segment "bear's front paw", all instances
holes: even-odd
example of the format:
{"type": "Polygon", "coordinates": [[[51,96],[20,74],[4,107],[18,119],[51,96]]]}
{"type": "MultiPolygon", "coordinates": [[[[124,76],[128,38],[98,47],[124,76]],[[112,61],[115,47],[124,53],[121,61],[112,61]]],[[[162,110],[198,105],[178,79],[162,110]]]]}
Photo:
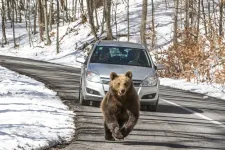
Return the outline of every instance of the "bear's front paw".
{"type": "Polygon", "coordinates": [[[120,131],[121,131],[122,134],[125,138],[127,135],[127,128],[124,126],[123,126],[120,131]]]}
{"type": "Polygon", "coordinates": [[[115,141],[115,138],[111,135],[105,135],[105,140],[111,141],[115,141]]]}
{"type": "Polygon", "coordinates": [[[114,137],[118,139],[123,139],[124,137],[122,133],[120,131],[118,127],[116,129],[115,127],[115,132],[113,134],[114,137]]]}
{"type": "Polygon", "coordinates": [[[130,131],[126,126],[123,126],[120,131],[121,131],[121,132],[124,137],[129,136],[127,135],[131,132],[130,131]]]}

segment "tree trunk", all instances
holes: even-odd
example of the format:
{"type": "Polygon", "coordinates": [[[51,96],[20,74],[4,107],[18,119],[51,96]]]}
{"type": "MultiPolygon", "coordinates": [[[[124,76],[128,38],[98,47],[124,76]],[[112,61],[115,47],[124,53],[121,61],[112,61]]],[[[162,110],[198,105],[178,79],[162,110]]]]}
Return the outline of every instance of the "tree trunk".
{"type": "Polygon", "coordinates": [[[34,24],[33,22],[34,26],[33,29],[34,27],[33,31],[34,36],[35,35],[37,31],[36,30],[36,24],[37,10],[37,1],[35,4],[34,17],[34,24]]]}
{"type": "Polygon", "coordinates": [[[141,38],[141,42],[145,47],[147,43],[146,42],[146,26],[147,12],[148,0],[142,0],[142,14],[141,25],[140,34],[141,38]]]}
{"type": "Polygon", "coordinates": [[[190,37],[189,36],[188,29],[189,31],[189,0],[186,0],[185,3],[185,24],[186,34],[186,38],[190,37]]]}
{"type": "Polygon", "coordinates": [[[59,0],[57,0],[57,34],[56,45],[57,55],[59,52],[59,10],[60,12],[59,7],[59,0]]]}
{"type": "Polygon", "coordinates": [[[72,9],[73,7],[72,12],[72,21],[75,21],[76,19],[76,14],[77,10],[76,12],[77,8],[77,0],[73,0],[73,2],[72,6],[73,4],[72,9]]]}
{"type": "Polygon", "coordinates": [[[129,22],[130,24],[129,17],[129,0],[127,0],[127,32],[128,30],[127,35],[127,41],[130,41],[130,27],[129,22]]]}
{"type": "Polygon", "coordinates": [[[6,0],[7,4],[7,14],[8,20],[11,20],[10,11],[11,13],[10,4],[11,0],[6,0]]]}
{"type": "Polygon", "coordinates": [[[64,11],[66,11],[66,21],[67,23],[69,19],[68,18],[68,5],[67,0],[65,0],[65,4],[64,2],[65,7],[63,8],[65,8],[64,11]]]}
{"type": "Polygon", "coordinates": [[[106,16],[105,16],[107,28],[107,40],[112,40],[113,39],[111,25],[110,20],[111,20],[110,16],[111,18],[111,0],[106,0],[105,5],[106,10],[105,8],[106,11],[105,12],[106,16]]]}
{"type": "Polygon", "coordinates": [[[220,0],[219,9],[219,13],[220,11],[219,16],[220,14],[219,25],[219,35],[222,36],[223,36],[223,4],[222,0],[220,0]]]}
{"type": "MultiPolygon", "coordinates": [[[[19,22],[22,23],[22,14],[21,9],[23,8],[19,7],[19,22]]],[[[22,4],[22,0],[20,0],[20,4],[22,4]]]]}
{"type": "Polygon", "coordinates": [[[2,14],[1,12],[2,18],[2,46],[3,48],[3,44],[7,44],[7,41],[5,29],[5,7],[4,0],[1,0],[2,4],[2,14]]]}
{"type": "Polygon", "coordinates": [[[45,30],[46,38],[47,42],[46,45],[50,45],[51,43],[50,37],[49,36],[48,23],[48,19],[47,14],[48,16],[47,11],[47,0],[44,0],[43,7],[44,5],[44,11],[45,25],[45,30]]]}
{"type": "Polygon", "coordinates": [[[43,31],[44,33],[43,28],[42,13],[43,8],[42,10],[42,1],[41,0],[37,0],[38,8],[38,18],[39,28],[40,40],[43,41],[44,41],[43,36],[43,31]]]}
{"type": "Polygon", "coordinates": [[[103,34],[104,30],[104,26],[106,13],[105,8],[106,10],[105,5],[105,0],[103,0],[103,13],[101,25],[101,34],[103,34]]]}
{"type": "Polygon", "coordinates": [[[116,32],[116,39],[118,39],[117,35],[118,35],[117,31],[118,33],[117,24],[117,0],[116,2],[114,15],[115,19],[113,20],[115,20],[116,32]]]}
{"type": "Polygon", "coordinates": [[[209,24],[208,31],[211,38],[212,36],[212,27],[211,29],[212,25],[211,14],[211,10],[210,6],[211,8],[210,4],[210,0],[206,0],[208,1],[208,20],[209,24]]]}
{"type": "Polygon", "coordinates": [[[14,5],[14,9],[15,9],[14,13],[16,17],[15,16],[16,20],[13,20],[16,21],[17,24],[18,22],[18,18],[17,11],[18,5],[18,1],[13,1],[14,5]]]}
{"type": "Polygon", "coordinates": [[[151,0],[152,6],[152,46],[151,44],[152,48],[155,46],[155,26],[154,15],[154,10],[155,12],[154,8],[155,10],[154,5],[154,0],[151,0]]]}
{"type": "MultiPolygon", "coordinates": [[[[25,15],[26,28],[28,31],[28,23],[29,19],[27,18],[29,18],[28,13],[28,2],[26,2],[26,4],[25,8],[26,6],[25,15]]],[[[27,1],[28,1],[29,0],[27,0],[27,1]]]]}
{"type": "Polygon", "coordinates": [[[14,10],[15,5],[13,1],[11,4],[12,4],[12,22],[13,34],[14,48],[17,47],[15,36],[15,32],[14,19],[14,14],[15,8],[14,10]]]}
{"type": "Polygon", "coordinates": [[[178,14],[179,0],[174,0],[175,4],[174,2],[175,6],[175,10],[174,21],[174,40],[173,38],[174,42],[174,46],[176,46],[178,42],[177,37],[178,22],[178,14]]]}
{"type": "Polygon", "coordinates": [[[206,18],[204,7],[204,0],[201,0],[202,7],[203,19],[204,26],[205,30],[205,34],[207,37],[207,31],[206,18]]]}
{"type": "Polygon", "coordinates": [[[94,6],[93,5],[95,13],[96,25],[97,29],[99,29],[98,17],[97,10],[96,2],[93,2],[94,6]]]}
{"type": "Polygon", "coordinates": [[[97,36],[94,24],[93,9],[93,0],[89,0],[85,1],[87,2],[87,8],[89,20],[89,25],[90,23],[92,33],[97,41],[97,38],[98,40],[97,36]]]}
{"type": "Polygon", "coordinates": [[[27,4],[28,2],[29,4],[27,12],[28,10],[28,30],[29,40],[30,48],[32,45],[31,32],[31,21],[30,17],[31,13],[30,14],[31,8],[31,4],[30,0],[27,0],[27,4]]]}
{"type": "Polygon", "coordinates": [[[197,40],[198,40],[200,29],[200,18],[201,8],[200,10],[201,4],[200,6],[201,0],[198,0],[198,10],[197,23],[197,38],[196,36],[197,40]]]}
{"type": "Polygon", "coordinates": [[[81,14],[84,14],[84,9],[83,6],[84,8],[83,4],[83,0],[79,0],[80,4],[80,8],[81,14]]]}
{"type": "Polygon", "coordinates": [[[49,19],[49,28],[50,26],[49,30],[51,31],[52,30],[53,16],[53,0],[50,1],[50,6],[49,19]]]}

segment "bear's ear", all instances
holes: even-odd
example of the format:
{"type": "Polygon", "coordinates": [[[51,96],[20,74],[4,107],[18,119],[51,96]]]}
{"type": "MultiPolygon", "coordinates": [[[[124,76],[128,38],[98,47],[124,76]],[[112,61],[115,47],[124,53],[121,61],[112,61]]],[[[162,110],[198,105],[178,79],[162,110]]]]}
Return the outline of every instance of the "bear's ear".
{"type": "Polygon", "coordinates": [[[129,71],[125,74],[128,78],[132,79],[132,73],[133,72],[129,71]]]}
{"type": "Polygon", "coordinates": [[[111,80],[113,80],[117,77],[119,76],[114,72],[111,72],[110,77],[111,80]]]}

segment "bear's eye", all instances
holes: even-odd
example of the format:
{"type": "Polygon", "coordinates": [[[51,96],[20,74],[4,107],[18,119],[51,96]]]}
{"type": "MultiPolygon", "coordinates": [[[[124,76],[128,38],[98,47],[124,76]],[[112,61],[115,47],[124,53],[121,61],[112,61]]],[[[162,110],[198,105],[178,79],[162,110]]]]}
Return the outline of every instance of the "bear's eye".
{"type": "Polygon", "coordinates": [[[120,85],[120,82],[118,82],[117,85],[120,85]]]}
{"type": "Polygon", "coordinates": [[[127,83],[124,83],[124,86],[127,86],[127,83]]]}

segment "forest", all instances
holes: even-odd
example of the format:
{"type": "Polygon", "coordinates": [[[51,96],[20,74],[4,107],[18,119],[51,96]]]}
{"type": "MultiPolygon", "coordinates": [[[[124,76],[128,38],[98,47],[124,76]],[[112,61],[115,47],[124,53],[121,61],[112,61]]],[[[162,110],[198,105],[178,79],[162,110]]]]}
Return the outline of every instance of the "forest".
{"type": "MultiPolygon", "coordinates": [[[[62,39],[70,33],[77,32],[74,28],[70,28],[63,36],[60,36],[60,27],[65,26],[79,20],[79,24],[85,24],[87,28],[90,28],[93,39],[91,43],[100,39],[117,40],[121,37],[130,42],[133,36],[138,37],[140,43],[146,46],[155,58],[155,63],[161,63],[166,66],[166,70],[160,72],[160,76],[178,79],[179,78],[184,78],[190,81],[225,84],[225,61],[224,20],[225,12],[224,10],[225,0],[219,0],[143,0],[139,2],[141,6],[141,10],[140,23],[134,33],[131,22],[138,22],[131,17],[136,13],[131,11],[131,6],[135,8],[131,0],[1,0],[0,4],[1,20],[0,22],[1,26],[1,48],[6,47],[10,44],[13,44],[13,48],[16,49],[21,46],[16,35],[18,30],[15,26],[24,25],[28,36],[28,42],[30,47],[34,47],[35,43],[45,42],[43,48],[54,44],[55,49],[57,54],[60,53],[60,46],[62,39]],[[170,38],[164,47],[159,46],[160,44],[159,32],[163,32],[160,27],[164,20],[160,24],[158,15],[164,13],[165,16],[170,14],[172,18],[171,25],[170,38]],[[120,13],[116,13],[119,5],[124,5],[126,17],[122,19],[126,22],[126,30],[119,32],[119,28],[121,28],[121,23],[117,20],[121,19],[120,13]],[[170,13],[162,12],[158,4],[163,4],[170,13]],[[13,36],[8,37],[7,31],[11,32],[13,36]]],[[[86,47],[89,43],[85,43],[82,48],[86,47]]]]}

